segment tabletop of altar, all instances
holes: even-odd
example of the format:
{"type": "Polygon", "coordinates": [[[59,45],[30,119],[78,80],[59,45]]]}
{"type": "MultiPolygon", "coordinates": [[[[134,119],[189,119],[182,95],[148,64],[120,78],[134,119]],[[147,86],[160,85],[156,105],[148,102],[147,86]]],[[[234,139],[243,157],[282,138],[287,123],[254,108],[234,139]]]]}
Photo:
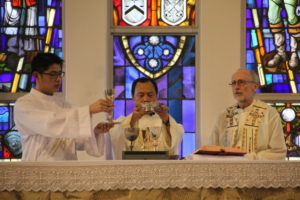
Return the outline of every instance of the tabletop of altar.
{"type": "Polygon", "coordinates": [[[234,160],[229,158],[225,158],[221,160],[143,160],[87,161],[67,161],[45,162],[6,162],[0,163],[0,191],[87,191],[137,189],[155,189],[178,188],[280,188],[294,188],[300,186],[300,161],[262,161],[234,160]]]}

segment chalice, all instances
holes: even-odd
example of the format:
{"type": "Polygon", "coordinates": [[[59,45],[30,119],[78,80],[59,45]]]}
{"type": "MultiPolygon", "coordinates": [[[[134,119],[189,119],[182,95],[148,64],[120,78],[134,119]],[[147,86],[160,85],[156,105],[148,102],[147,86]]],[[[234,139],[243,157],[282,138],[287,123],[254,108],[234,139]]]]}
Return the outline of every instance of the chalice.
{"type": "MultiPolygon", "coordinates": [[[[115,89],[106,89],[105,92],[105,97],[106,99],[111,101],[113,104],[115,97],[115,89]]],[[[113,111],[112,111],[108,113],[107,119],[109,123],[113,123],[113,111]]]]}
{"type": "Polygon", "coordinates": [[[139,134],[139,128],[125,128],[125,136],[130,142],[130,150],[132,151],[134,146],[133,145],[133,140],[134,142],[137,138],[139,134]]]}

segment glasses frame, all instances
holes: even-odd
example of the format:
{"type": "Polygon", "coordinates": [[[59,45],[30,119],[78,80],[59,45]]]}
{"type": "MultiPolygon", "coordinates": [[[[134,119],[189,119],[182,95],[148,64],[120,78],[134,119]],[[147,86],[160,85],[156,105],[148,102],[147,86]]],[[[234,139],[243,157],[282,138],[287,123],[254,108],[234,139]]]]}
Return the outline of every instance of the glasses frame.
{"type": "Polygon", "coordinates": [[[51,73],[48,73],[44,72],[39,74],[44,74],[50,76],[50,78],[56,80],[58,77],[63,78],[65,76],[65,72],[63,71],[62,71],[58,73],[49,72],[51,73]]]}
{"type": "Polygon", "coordinates": [[[243,86],[249,83],[253,83],[254,84],[258,82],[256,82],[252,80],[253,81],[249,80],[236,80],[238,81],[233,81],[228,84],[232,87],[233,87],[237,85],[238,86],[243,86]]]}

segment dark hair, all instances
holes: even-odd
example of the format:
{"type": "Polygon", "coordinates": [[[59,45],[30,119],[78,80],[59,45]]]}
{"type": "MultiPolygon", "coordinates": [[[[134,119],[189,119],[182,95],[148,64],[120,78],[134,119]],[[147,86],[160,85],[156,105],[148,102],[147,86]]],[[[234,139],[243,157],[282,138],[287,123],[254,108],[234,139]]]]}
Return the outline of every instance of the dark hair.
{"type": "Polygon", "coordinates": [[[135,91],[135,90],[137,83],[140,83],[138,82],[142,83],[151,82],[154,87],[156,94],[158,94],[158,88],[156,82],[152,79],[144,77],[140,78],[139,78],[134,81],[132,85],[131,91],[132,95],[133,98],[135,91]]]}
{"type": "Polygon", "coordinates": [[[38,53],[33,59],[31,63],[32,70],[30,71],[35,72],[35,71],[41,73],[42,73],[48,69],[51,65],[56,64],[60,65],[62,68],[63,61],[60,57],[54,54],[50,53],[38,53]]]}

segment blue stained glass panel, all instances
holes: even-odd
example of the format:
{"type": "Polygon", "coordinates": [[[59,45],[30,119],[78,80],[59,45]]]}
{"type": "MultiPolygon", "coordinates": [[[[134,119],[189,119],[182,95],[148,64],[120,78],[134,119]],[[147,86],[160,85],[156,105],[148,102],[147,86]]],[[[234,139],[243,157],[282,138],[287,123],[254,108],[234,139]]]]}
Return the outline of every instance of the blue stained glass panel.
{"type": "Polygon", "coordinates": [[[299,82],[300,82],[300,74],[297,74],[295,77],[296,81],[299,82]]]}
{"type": "Polygon", "coordinates": [[[124,98],[124,86],[122,85],[118,85],[120,86],[115,86],[116,94],[116,98],[124,98]]]}
{"type": "Polygon", "coordinates": [[[283,83],[284,82],[283,77],[281,74],[273,74],[273,82],[276,83],[283,83]]]}
{"type": "Polygon", "coordinates": [[[60,25],[61,21],[61,10],[60,9],[56,9],[55,20],[54,24],[56,25],[60,25]]]}
{"type": "Polygon", "coordinates": [[[183,142],[182,146],[183,146],[182,152],[182,156],[185,157],[195,151],[196,142],[195,141],[195,134],[193,133],[185,133],[183,136],[183,142]]]}
{"type": "Polygon", "coordinates": [[[13,80],[14,76],[14,74],[10,73],[6,73],[4,74],[0,74],[0,82],[11,82],[13,80]]]}
{"type": "Polygon", "coordinates": [[[256,32],[255,30],[251,30],[251,47],[257,47],[258,46],[258,42],[256,32]]]}
{"type": "Polygon", "coordinates": [[[55,27],[53,31],[54,35],[53,33],[54,37],[53,35],[52,46],[55,47],[59,47],[59,42],[58,33],[58,29],[56,28],[55,27]]]}
{"type": "Polygon", "coordinates": [[[59,30],[58,33],[59,36],[58,36],[61,40],[63,37],[63,31],[61,30],[59,30]]]}
{"type": "Polygon", "coordinates": [[[263,19],[262,22],[262,27],[265,28],[269,26],[269,24],[267,20],[265,19],[263,19]]]}
{"type": "Polygon", "coordinates": [[[268,8],[268,0],[263,0],[263,8],[268,8]]]}
{"type": "Polygon", "coordinates": [[[290,51],[290,40],[288,39],[286,39],[286,51],[290,51]]]}
{"type": "Polygon", "coordinates": [[[300,136],[299,135],[294,138],[294,143],[298,146],[300,146],[300,136]]]}
{"type": "Polygon", "coordinates": [[[130,114],[134,111],[134,104],[133,100],[126,100],[126,116],[130,114]]]}
{"type": "Polygon", "coordinates": [[[5,46],[6,42],[6,37],[3,35],[1,35],[1,51],[4,51],[6,47],[6,44],[5,46]]]}
{"type": "Polygon", "coordinates": [[[273,90],[277,93],[290,93],[291,92],[290,88],[288,84],[278,84],[273,86],[273,90]]]}
{"type": "Polygon", "coordinates": [[[57,2],[56,0],[52,0],[51,6],[55,7],[57,2]]]}
{"type": "Polygon", "coordinates": [[[255,2],[255,0],[247,0],[247,7],[250,8],[255,8],[256,7],[255,2]]]}
{"type": "Polygon", "coordinates": [[[247,50],[246,55],[248,63],[255,63],[254,52],[251,50],[247,50]]]}
{"type": "Polygon", "coordinates": [[[114,37],[114,41],[113,46],[114,44],[114,49],[113,62],[114,66],[124,66],[125,64],[125,56],[123,52],[121,43],[119,37],[114,37]]]}
{"type": "Polygon", "coordinates": [[[158,79],[157,80],[156,82],[158,87],[158,97],[161,98],[165,98],[163,99],[167,98],[167,76],[164,76],[158,79]]]}
{"type": "Polygon", "coordinates": [[[195,98],[195,68],[193,67],[183,67],[183,92],[184,98],[195,98]]]}
{"type": "Polygon", "coordinates": [[[284,8],[281,13],[281,15],[284,19],[285,18],[287,17],[286,10],[284,8]]]}
{"type": "Polygon", "coordinates": [[[177,67],[175,68],[173,68],[168,74],[168,86],[169,84],[168,94],[169,98],[181,98],[182,96],[182,83],[181,85],[182,77],[182,72],[181,68],[177,67]]]}
{"type": "Polygon", "coordinates": [[[183,100],[182,103],[183,121],[183,125],[184,127],[186,132],[195,132],[195,120],[196,122],[195,115],[196,117],[195,112],[196,108],[195,107],[195,101],[193,100],[183,100]]]}
{"type": "Polygon", "coordinates": [[[195,37],[188,37],[186,43],[186,48],[183,55],[183,62],[182,64],[180,63],[181,59],[179,59],[178,63],[177,61],[177,65],[190,66],[195,66],[195,37]]]}
{"type": "Polygon", "coordinates": [[[46,28],[39,28],[40,34],[41,35],[45,35],[46,33],[46,28]]]}
{"type": "Polygon", "coordinates": [[[5,122],[0,122],[0,132],[5,132],[2,130],[6,130],[5,131],[9,129],[9,124],[5,122]]]}
{"type": "MultiPolygon", "coordinates": [[[[264,39],[264,42],[266,51],[270,51],[270,46],[269,39],[264,39]]],[[[248,38],[246,39],[248,40],[248,38]]],[[[247,42],[248,42],[249,41],[247,41],[247,42]]],[[[247,48],[248,48],[248,47],[247,46],[247,48]]]]}
{"type": "Polygon", "coordinates": [[[143,39],[142,41],[142,36],[134,36],[136,37],[131,37],[129,38],[130,44],[130,48],[132,49],[139,44],[142,43],[143,39]]]}
{"type": "Polygon", "coordinates": [[[115,100],[114,103],[115,107],[114,108],[114,119],[116,119],[120,117],[121,116],[125,116],[125,100],[115,100]]]}
{"type": "Polygon", "coordinates": [[[256,71],[256,65],[254,64],[246,64],[247,69],[252,69],[250,70],[256,71]]]}
{"type": "Polygon", "coordinates": [[[246,18],[248,19],[252,17],[252,14],[250,9],[246,9],[246,18]]]}
{"type": "Polygon", "coordinates": [[[274,39],[273,39],[268,40],[270,41],[270,51],[275,50],[274,39]]]}
{"type": "Polygon", "coordinates": [[[171,109],[170,108],[169,113],[178,123],[182,123],[182,101],[180,100],[169,100],[168,107],[173,109],[171,109]]]}
{"type": "Polygon", "coordinates": [[[114,76],[116,77],[114,81],[114,83],[116,91],[116,98],[124,98],[125,91],[124,90],[125,86],[124,88],[125,79],[124,72],[124,67],[115,67],[114,73],[116,74],[114,76]]]}
{"type": "Polygon", "coordinates": [[[257,8],[261,8],[262,7],[262,3],[261,0],[257,0],[256,2],[257,2],[256,6],[257,4],[257,8]]]}
{"type": "Polygon", "coordinates": [[[168,104],[168,101],[166,100],[158,100],[159,103],[162,103],[166,105],[168,104]]]}
{"type": "Polygon", "coordinates": [[[272,74],[267,74],[265,75],[267,84],[269,84],[273,83],[272,74]]]}
{"type": "Polygon", "coordinates": [[[251,47],[250,43],[251,39],[251,35],[250,31],[246,31],[246,47],[247,49],[251,47]]]}
{"type": "Polygon", "coordinates": [[[7,106],[0,106],[0,122],[5,122],[6,124],[9,120],[9,112],[7,111],[9,111],[7,106]]]}
{"type": "MultiPolygon", "coordinates": [[[[54,52],[55,54],[61,57],[63,56],[63,53],[61,49],[55,49],[54,52]]],[[[62,45],[59,46],[62,47],[62,45]]]]}
{"type": "Polygon", "coordinates": [[[166,41],[167,41],[172,44],[174,48],[177,46],[178,42],[178,38],[176,37],[172,37],[166,36],[166,41]]]}
{"type": "Polygon", "coordinates": [[[137,70],[133,67],[127,67],[126,70],[126,94],[126,98],[132,98],[131,91],[132,84],[135,79],[139,78],[139,74],[137,70]]]}
{"type": "Polygon", "coordinates": [[[46,25],[45,18],[45,16],[39,16],[38,18],[38,22],[39,26],[43,26],[42,27],[46,25]]]}

